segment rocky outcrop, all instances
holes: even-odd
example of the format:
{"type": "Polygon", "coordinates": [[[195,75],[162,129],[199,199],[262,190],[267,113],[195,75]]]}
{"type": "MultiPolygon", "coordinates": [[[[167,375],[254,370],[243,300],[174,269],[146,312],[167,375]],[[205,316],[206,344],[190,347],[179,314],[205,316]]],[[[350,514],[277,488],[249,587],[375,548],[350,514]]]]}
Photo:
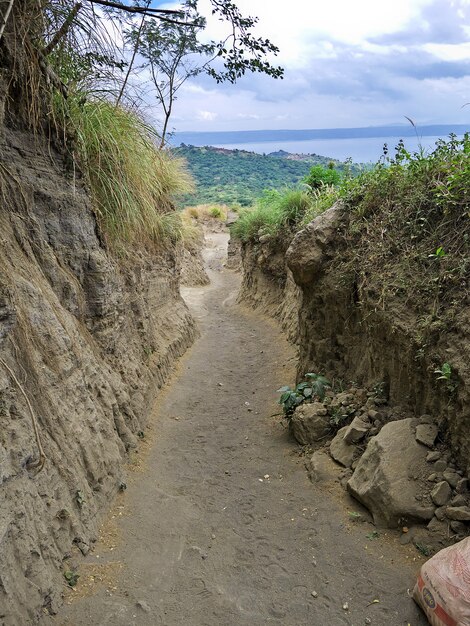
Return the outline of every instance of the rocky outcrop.
{"type": "Polygon", "coordinates": [[[0,611],[3,625],[37,623],[38,615],[44,611],[54,612],[60,600],[63,583],[63,561],[75,544],[84,554],[96,538],[102,514],[121,485],[126,451],[136,446],[145,428],[158,392],[176,360],[192,342],[196,326],[179,294],[179,259],[173,248],[153,254],[139,253],[120,260],[110,254],[101,242],[86,191],[80,181],[65,172],[63,161],[51,148],[27,132],[4,130],[0,147],[0,172],[3,200],[0,212],[0,357],[11,369],[32,404],[46,458],[42,472],[29,468],[39,454],[26,401],[7,369],[0,364],[0,611]]]}
{"type": "Polygon", "coordinates": [[[428,471],[426,460],[427,449],[416,441],[413,418],[388,423],[381,429],[380,433],[369,441],[366,451],[360,459],[352,476],[348,483],[349,492],[370,510],[377,525],[388,527],[406,526],[415,521],[428,521],[433,518],[435,507],[421,486],[420,479],[424,482],[428,471]]]}

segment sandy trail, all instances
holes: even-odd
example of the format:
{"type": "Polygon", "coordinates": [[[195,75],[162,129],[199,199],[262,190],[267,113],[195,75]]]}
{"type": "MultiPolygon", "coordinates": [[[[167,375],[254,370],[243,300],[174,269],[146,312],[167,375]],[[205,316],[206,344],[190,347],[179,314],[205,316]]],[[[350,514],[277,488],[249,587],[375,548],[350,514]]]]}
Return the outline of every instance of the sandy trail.
{"type": "Polygon", "coordinates": [[[293,352],[271,322],[235,304],[239,276],[221,267],[228,238],[224,233],[210,236],[206,258],[212,282],[207,288],[185,289],[184,296],[200,324],[201,336],[179,366],[174,378],[161,397],[147,440],[154,439],[139,472],[131,474],[127,491],[117,499],[113,520],[95,550],[81,567],[82,583],[59,615],[46,623],[75,625],[258,626],[267,624],[329,626],[373,624],[379,626],[422,626],[427,623],[407,594],[420,562],[415,551],[407,552],[394,540],[369,540],[370,526],[351,523],[346,511],[352,506],[333,481],[320,487],[311,484],[297,450],[280,419],[271,417],[277,410],[275,389],[293,379],[293,352]],[[108,569],[113,573],[100,586],[97,562],[103,574],[108,569]]]}

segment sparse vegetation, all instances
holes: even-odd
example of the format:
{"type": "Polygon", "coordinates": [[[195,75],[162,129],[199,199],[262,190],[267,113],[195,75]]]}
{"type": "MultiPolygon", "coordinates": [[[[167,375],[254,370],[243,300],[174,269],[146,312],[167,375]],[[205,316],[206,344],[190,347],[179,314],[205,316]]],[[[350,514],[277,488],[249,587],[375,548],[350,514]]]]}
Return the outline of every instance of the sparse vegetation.
{"type": "MultiPolygon", "coordinates": [[[[273,237],[294,232],[299,224],[308,216],[309,220],[326,208],[324,201],[325,196],[321,193],[312,193],[304,189],[288,189],[284,191],[266,191],[253,208],[241,210],[239,218],[232,228],[232,233],[243,241],[255,240],[264,235],[273,237]]],[[[328,206],[334,194],[329,187],[324,193],[328,195],[328,206]]]]}
{"type": "Polygon", "coordinates": [[[289,386],[284,386],[277,390],[281,395],[279,403],[283,408],[284,416],[287,420],[291,418],[296,408],[305,402],[311,402],[316,399],[323,401],[327,390],[331,387],[329,380],[323,376],[315,373],[306,373],[304,382],[298,383],[294,389],[289,386]]]}
{"type": "Polygon", "coordinates": [[[182,238],[184,227],[180,217],[174,210],[174,198],[177,193],[191,189],[191,180],[182,162],[167,151],[158,150],[155,145],[153,130],[134,113],[113,105],[106,101],[93,99],[81,104],[78,97],[61,100],[59,112],[68,131],[74,137],[78,160],[88,179],[94,205],[102,230],[111,241],[150,241],[160,243],[166,240],[173,242],[182,238]]]}

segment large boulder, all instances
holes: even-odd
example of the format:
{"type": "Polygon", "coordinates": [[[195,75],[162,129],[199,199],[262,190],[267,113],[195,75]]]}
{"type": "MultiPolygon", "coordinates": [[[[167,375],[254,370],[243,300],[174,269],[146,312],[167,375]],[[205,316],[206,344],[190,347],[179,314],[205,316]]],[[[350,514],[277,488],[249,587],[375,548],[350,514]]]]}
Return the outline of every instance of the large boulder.
{"type": "Polygon", "coordinates": [[[427,448],[416,441],[412,418],[387,423],[377,435],[370,440],[365,452],[359,461],[352,477],[348,482],[348,489],[351,494],[370,510],[377,525],[392,528],[398,525],[408,525],[414,521],[429,521],[433,516],[435,507],[427,494],[423,493],[424,478],[429,471],[426,461],[427,448]]]}
{"type": "Polygon", "coordinates": [[[343,211],[340,203],[336,203],[333,207],[318,216],[303,229],[297,233],[287,251],[286,256],[287,265],[291,269],[295,282],[299,285],[310,283],[318,277],[326,260],[328,252],[331,252],[332,244],[342,217],[343,211]]]}
{"type": "Polygon", "coordinates": [[[296,409],[290,421],[290,429],[294,437],[301,445],[305,445],[317,442],[323,440],[330,432],[330,427],[328,419],[328,412],[323,403],[315,402],[310,404],[302,404],[296,409]]]}

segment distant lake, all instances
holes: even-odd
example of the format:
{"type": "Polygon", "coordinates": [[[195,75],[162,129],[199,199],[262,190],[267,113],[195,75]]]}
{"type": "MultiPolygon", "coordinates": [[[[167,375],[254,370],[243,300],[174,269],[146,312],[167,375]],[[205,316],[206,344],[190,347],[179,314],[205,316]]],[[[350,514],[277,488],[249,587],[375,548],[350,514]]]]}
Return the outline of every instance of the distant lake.
{"type": "Polygon", "coordinates": [[[174,146],[183,143],[196,146],[211,146],[243,150],[264,154],[283,150],[290,153],[315,154],[343,161],[350,158],[355,162],[375,162],[382,156],[384,143],[388,144],[390,156],[395,153],[395,147],[400,139],[403,139],[408,150],[412,152],[418,150],[420,146],[427,151],[433,149],[438,138],[447,138],[451,132],[460,137],[470,129],[466,126],[457,124],[442,124],[418,127],[418,137],[412,125],[375,127],[290,130],[221,131],[205,132],[178,132],[170,139],[174,146]]]}
{"type": "MultiPolygon", "coordinates": [[[[290,153],[315,154],[343,161],[349,158],[358,163],[376,162],[383,155],[383,144],[387,143],[389,150],[389,156],[393,156],[395,152],[395,146],[402,137],[340,139],[329,139],[294,141],[266,141],[255,143],[213,144],[217,147],[242,150],[265,154],[282,150],[290,153]]],[[[439,136],[425,137],[420,139],[408,137],[404,139],[406,149],[412,152],[418,150],[420,145],[426,150],[432,150],[439,136]]]]}

